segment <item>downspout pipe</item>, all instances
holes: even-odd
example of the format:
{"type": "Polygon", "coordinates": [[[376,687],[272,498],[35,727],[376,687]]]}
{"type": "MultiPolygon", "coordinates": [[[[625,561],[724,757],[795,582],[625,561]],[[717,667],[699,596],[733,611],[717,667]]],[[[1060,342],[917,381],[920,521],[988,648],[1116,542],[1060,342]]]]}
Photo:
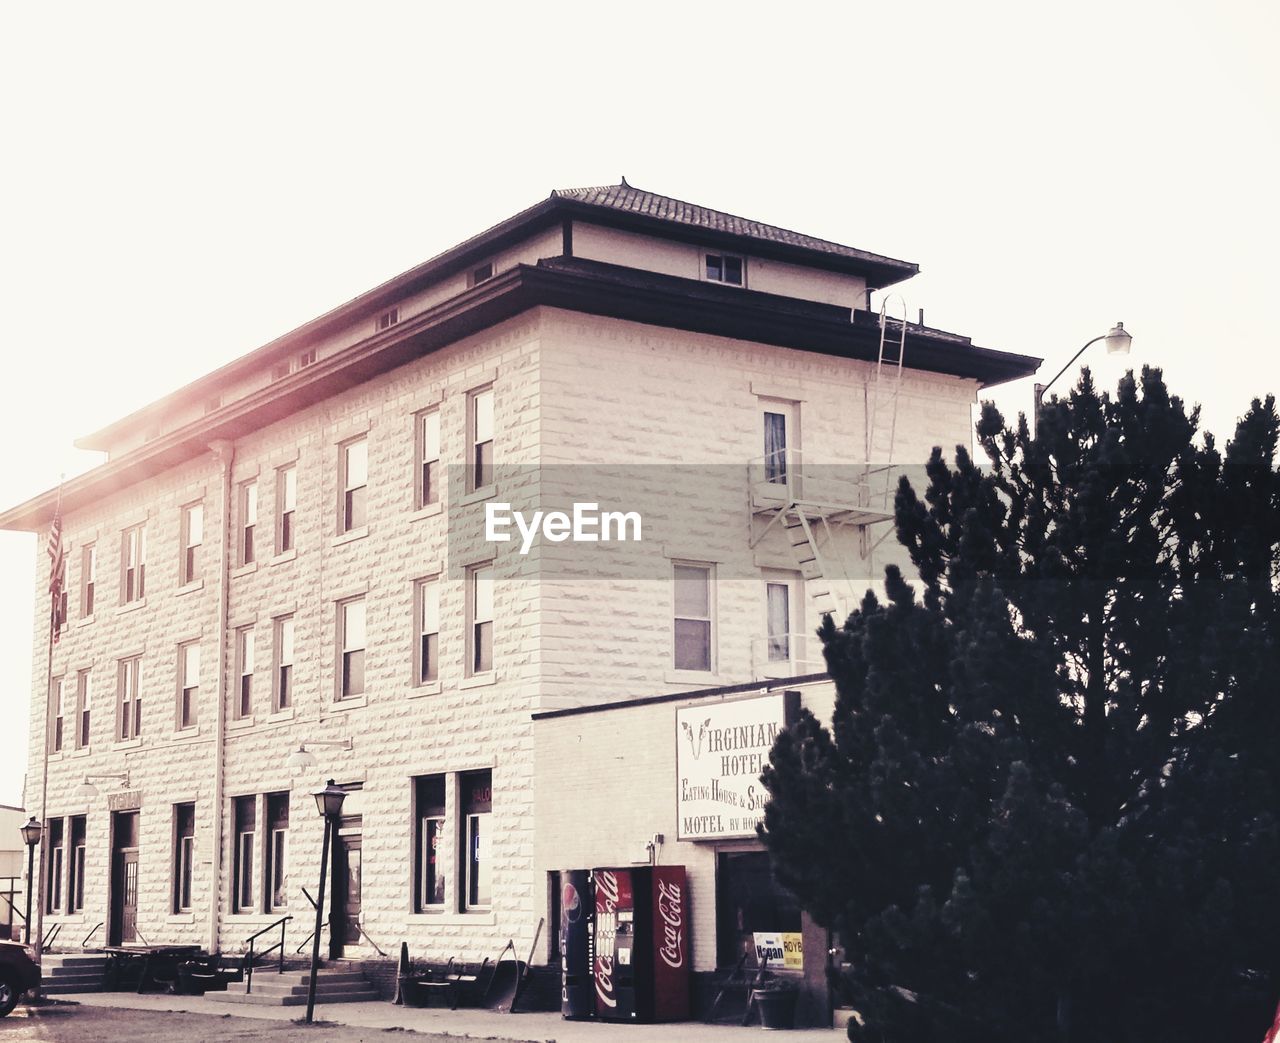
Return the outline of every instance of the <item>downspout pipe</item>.
{"type": "Polygon", "coordinates": [[[212,843],[212,883],[210,899],[208,952],[217,952],[220,926],[222,869],[224,864],[223,819],[224,770],[226,733],[227,678],[231,523],[232,469],[235,452],[234,443],[228,440],[216,440],[209,445],[221,468],[222,502],[219,560],[218,657],[211,831],[212,843]]]}

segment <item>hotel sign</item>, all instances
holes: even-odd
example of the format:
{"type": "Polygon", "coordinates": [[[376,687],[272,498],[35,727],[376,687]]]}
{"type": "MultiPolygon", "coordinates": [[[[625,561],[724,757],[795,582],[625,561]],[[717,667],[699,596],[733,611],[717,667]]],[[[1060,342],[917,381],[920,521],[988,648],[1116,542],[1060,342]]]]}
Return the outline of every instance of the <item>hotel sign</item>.
{"type": "Polygon", "coordinates": [[[681,708],[676,711],[677,769],[677,837],[681,840],[704,840],[755,837],[757,824],[762,822],[767,795],[759,778],[778,733],[786,727],[789,707],[799,704],[798,692],[783,692],[740,700],[681,708]]]}

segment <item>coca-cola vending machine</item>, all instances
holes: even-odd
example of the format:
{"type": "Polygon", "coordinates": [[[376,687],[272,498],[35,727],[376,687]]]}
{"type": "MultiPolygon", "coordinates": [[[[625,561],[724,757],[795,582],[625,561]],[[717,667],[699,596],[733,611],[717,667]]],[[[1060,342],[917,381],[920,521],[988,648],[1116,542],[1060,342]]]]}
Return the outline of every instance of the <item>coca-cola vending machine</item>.
{"type": "Polygon", "coordinates": [[[602,1019],[643,1022],[686,1020],[690,1017],[690,965],[686,874],[684,866],[652,866],[593,870],[595,916],[593,958],[596,1015],[602,1019]]]}
{"type": "Polygon", "coordinates": [[[586,869],[563,871],[560,876],[560,928],[559,939],[562,975],[562,1016],[567,1019],[590,1019],[595,1012],[591,951],[591,929],[593,906],[590,873],[586,869]]]}

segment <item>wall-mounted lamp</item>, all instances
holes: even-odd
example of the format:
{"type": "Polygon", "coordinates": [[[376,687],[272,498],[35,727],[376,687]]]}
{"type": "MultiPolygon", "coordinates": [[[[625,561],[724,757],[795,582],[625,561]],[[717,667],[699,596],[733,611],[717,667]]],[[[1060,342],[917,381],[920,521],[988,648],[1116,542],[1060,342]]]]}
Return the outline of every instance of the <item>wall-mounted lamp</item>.
{"type": "Polygon", "coordinates": [[[291,773],[300,774],[318,767],[318,762],[315,756],[308,750],[308,746],[334,748],[349,752],[353,747],[352,739],[348,737],[340,740],[308,740],[300,743],[295,751],[290,753],[286,762],[287,767],[291,773]]]}
{"type": "Polygon", "coordinates": [[[112,780],[119,783],[119,788],[127,788],[129,784],[129,772],[117,773],[94,773],[85,775],[84,779],[74,792],[74,796],[79,799],[88,800],[99,797],[100,791],[93,781],[102,782],[112,780]]]}

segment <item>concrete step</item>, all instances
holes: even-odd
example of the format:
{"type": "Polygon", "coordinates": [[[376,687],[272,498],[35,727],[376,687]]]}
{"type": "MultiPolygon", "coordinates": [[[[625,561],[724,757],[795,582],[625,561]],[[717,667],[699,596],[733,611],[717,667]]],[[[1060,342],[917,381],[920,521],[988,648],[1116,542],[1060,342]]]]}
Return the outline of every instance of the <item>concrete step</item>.
{"type": "MultiPolygon", "coordinates": [[[[255,992],[259,987],[274,986],[300,986],[305,988],[309,980],[309,972],[301,971],[278,973],[258,970],[254,972],[252,984],[255,992]]],[[[317,985],[340,984],[364,984],[365,980],[359,972],[351,971],[336,972],[332,971],[320,971],[317,975],[317,985]]],[[[243,990],[245,982],[231,982],[228,986],[243,990]]]]}
{"type": "MultiPolygon", "coordinates": [[[[212,992],[205,994],[205,998],[241,1004],[268,1006],[304,1006],[308,1000],[305,991],[300,995],[270,996],[259,993],[256,989],[251,995],[212,992]]],[[[323,993],[317,988],[316,1005],[351,1002],[366,1002],[378,1000],[377,993],[372,989],[349,992],[341,992],[323,993]]]]}
{"type": "MultiPolygon", "coordinates": [[[[246,982],[229,982],[226,992],[206,992],[206,998],[224,1002],[262,1005],[289,1006],[306,1004],[309,979],[309,970],[286,970],[283,974],[271,971],[259,971],[254,974],[251,993],[246,993],[246,982]]],[[[326,968],[319,971],[316,984],[316,1002],[323,1003],[354,1002],[374,1000],[378,998],[376,991],[358,972],[326,968]]]]}
{"type": "Polygon", "coordinates": [[[101,976],[106,964],[77,963],[56,965],[45,962],[42,967],[43,976],[47,978],[68,977],[77,977],[94,975],[101,976]]]}

